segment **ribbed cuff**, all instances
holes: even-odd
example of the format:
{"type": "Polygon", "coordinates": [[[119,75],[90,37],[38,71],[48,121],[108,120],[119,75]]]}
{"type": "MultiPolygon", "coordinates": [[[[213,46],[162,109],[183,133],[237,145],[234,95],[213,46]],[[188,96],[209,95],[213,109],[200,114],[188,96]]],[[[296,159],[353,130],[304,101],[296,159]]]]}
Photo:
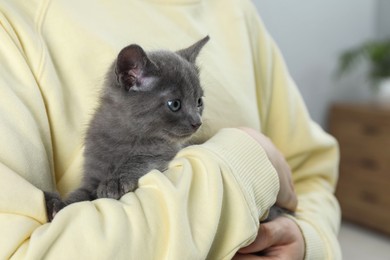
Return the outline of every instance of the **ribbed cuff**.
{"type": "Polygon", "coordinates": [[[252,213],[258,219],[274,204],[279,190],[279,180],[276,171],[268,158],[266,153],[263,149],[251,136],[239,129],[230,128],[220,130],[217,134],[201,146],[207,149],[218,155],[226,164],[230,168],[232,173],[240,187],[251,209],[252,213]]]}
{"type": "Polygon", "coordinates": [[[326,257],[325,245],[324,247],[324,242],[321,238],[318,232],[311,224],[306,222],[302,220],[297,219],[292,216],[288,215],[285,216],[288,217],[294,221],[296,222],[302,233],[304,239],[305,245],[305,255],[304,259],[306,260],[325,259],[329,259],[326,257]]]}

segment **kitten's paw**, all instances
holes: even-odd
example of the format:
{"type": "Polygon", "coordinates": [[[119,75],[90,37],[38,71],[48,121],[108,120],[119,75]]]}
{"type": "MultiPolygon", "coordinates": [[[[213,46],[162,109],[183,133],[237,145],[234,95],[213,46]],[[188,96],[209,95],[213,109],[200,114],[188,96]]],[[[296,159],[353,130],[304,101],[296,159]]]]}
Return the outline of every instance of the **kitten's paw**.
{"type": "Polygon", "coordinates": [[[130,180],[124,176],[119,176],[121,177],[116,177],[107,179],[101,182],[97,190],[97,197],[100,198],[109,198],[118,199],[124,195],[126,193],[134,191],[137,187],[137,183],[132,180],[130,180]]]}
{"type": "Polygon", "coordinates": [[[54,218],[57,213],[63,208],[65,207],[65,203],[64,203],[59,195],[59,194],[51,192],[44,192],[44,195],[46,204],[47,216],[50,223],[54,218]]]}

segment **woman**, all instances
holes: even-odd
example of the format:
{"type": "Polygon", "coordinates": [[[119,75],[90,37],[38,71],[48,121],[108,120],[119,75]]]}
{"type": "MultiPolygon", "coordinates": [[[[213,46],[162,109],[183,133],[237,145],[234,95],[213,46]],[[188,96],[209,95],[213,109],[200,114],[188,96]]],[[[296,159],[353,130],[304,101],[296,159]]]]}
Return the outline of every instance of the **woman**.
{"type": "Polygon", "coordinates": [[[243,259],[261,254],[289,259],[339,259],[340,252],[336,237],[339,225],[339,208],[333,193],[337,176],[338,151],[335,141],[312,122],[295,85],[289,75],[279,52],[270,38],[249,1],[219,0],[74,1],[24,0],[1,0],[0,4],[1,18],[0,53],[1,57],[0,94],[2,101],[0,107],[1,124],[0,173],[0,258],[42,258],[141,259],[243,259]],[[48,225],[42,190],[58,190],[63,196],[77,187],[81,177],[83,131],[96,104],[99,90],[105,72],[119,50],[130,43],[136,43],[147,49],[168,48],[175,51],[188,45],[208,34],[212,38],[198,58],[205,95],[204,123],[196,140],[200,145],[181,150],[165,174],[154,171],[141,178],[137,191],[124,195],[119,201],[107,199],[78,203],[65,208],[48,225]],[[259,226],[259,220],[266,217],[268,209],[275,202],[296,212],[294,216],[286,215],[259,226]],[[290,184],[291,176],[298,199],[298,207],[290,184]]]}

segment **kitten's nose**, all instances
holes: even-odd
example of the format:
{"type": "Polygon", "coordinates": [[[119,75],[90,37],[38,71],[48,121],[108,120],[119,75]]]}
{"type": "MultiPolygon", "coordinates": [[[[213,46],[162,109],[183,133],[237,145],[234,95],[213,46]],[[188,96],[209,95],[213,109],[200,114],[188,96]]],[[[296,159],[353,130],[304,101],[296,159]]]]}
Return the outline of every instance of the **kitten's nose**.
{"type": "Polygon", "coordinates": [[[195,121],[197,122],[192,122],[191,124],[192,128],[196,131],[202,124],[202,122],[200,121],[195,121]]]}
{"type": "Polygon", "coordinates": [[[188,122],[189,124],[192,128],[194,132],[202,125],[202,119],[200,115],[196,114],[197,115],[192,115],[192,116],[188,118],[188,122]]]}

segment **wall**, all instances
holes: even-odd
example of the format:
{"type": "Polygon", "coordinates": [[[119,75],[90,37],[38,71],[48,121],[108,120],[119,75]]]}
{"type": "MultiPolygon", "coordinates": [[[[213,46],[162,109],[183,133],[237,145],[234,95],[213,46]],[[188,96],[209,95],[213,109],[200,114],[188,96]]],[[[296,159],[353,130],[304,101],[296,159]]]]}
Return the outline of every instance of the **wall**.
{"type": "Polygon", "coordinates": [[[390,38],[390,1],[388,0],[378,0],[378,13],[377,26],[378,36],[381,38],[390,38]]]}
{"type": "Polygon", "coordinates": [[[293,77],[301,91],[313,119],[326,128],[326,118],[329,105],[333,102],[339,100],[357,100],[366,99],[370,94],[361,74],[349,76],[340,80],[335,80],[335,74],[339,55],[346,49],[355,46],[368,39],[375,38],[377,31],[377,2],[369,0],[329,0],[325,1],[319,0],[304,0],[296,1],[274,0],[253,0],[256,7],[268,29],[280,48],[293,77]]]}

